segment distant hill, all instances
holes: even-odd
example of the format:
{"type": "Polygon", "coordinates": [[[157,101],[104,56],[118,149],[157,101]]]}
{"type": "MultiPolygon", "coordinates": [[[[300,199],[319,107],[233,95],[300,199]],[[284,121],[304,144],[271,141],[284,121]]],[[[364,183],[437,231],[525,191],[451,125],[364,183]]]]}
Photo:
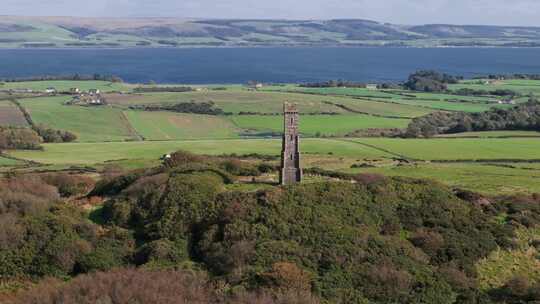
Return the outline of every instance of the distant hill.
{"type": "Polygon", "coordinates": [[[412,26],[391,24],[365,20],[352,19],[330,20],[205,20],[166,18],[90,18],[68,17],[28,17],[0,16],[0,48],[39,47],[187,47],[203,46],[214,47],[239,46],[398,46],[417,47],[474,46],[535,47],[540,47],[540,27],[480,26],[433,24],[412,26]]]}

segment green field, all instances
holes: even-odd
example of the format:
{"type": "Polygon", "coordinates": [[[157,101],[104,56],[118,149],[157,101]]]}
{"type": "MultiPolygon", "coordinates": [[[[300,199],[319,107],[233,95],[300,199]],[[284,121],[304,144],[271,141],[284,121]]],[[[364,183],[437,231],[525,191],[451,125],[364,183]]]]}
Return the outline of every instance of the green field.
{"type": "Polygon", "coordinates": [[[350,141],[360,144],[373,146],[411,159],[428,160],[516,160],[514,159],[528,160],[533,159],[540,160],[540,139],[518,138],[500,138],[470,139],[465,138],[447,139],[443,138],[439,139],[399,139],[377,138],[372,138],[368,139],[351,139],[350,141]]]}
{"type": "Polygon", "coordinates": [[[129,121],[135,130],[146,140],[164,140],[187,139],[210,139],[231,138],[238,137],[238,132],[233,124],[228,119],[221,116],[186,114],[167,112],[125,111],[125,113],[129,121]]]}
{"type": "MultiPolygon", "coordinates": [[[[411,120],[405,119],[398,119],[384,118],[358,114],[352,115],[303,115],[300,119],[300,133],[312,136],[317,134],[324,135],[344,135],[355,130],[371,128],[405,128],[411,120]]],[[[244,115],[237,116],[233,116],[232,120],[239,128],[257,131],[281,132],[283,128],[282,116],[266,116],[244,115]]]]}
{"type": "Polygon", "coordinates": [[[130,90],[131,86],[121,83],[114,83],[103,81],[62,81],[40,81],[18,82],[8,82],[0,84],[0,90],[15,89],[30,89],[36,91],[43,91],[48,88],[51,87],[55,88],[58,91],[69,91],[70,88],[78,88],[83,91],[87,91],[90,89],[98,89],[104,92],[119,91],[123,91],[130,90]]]}
{"type": "Polygon", "coordinates": [[[167,104],[183,102],[213,102],[224,111],[237,114],[241,112],[264,113],[281,113],[284,102],[296,103],[300,112],[305,114],[310,113],[349,113],[351,112],[336,105],[344,105],[354,111],[381,116],[414,117],[425,115],[432,111],[421,107],[393,104],[376,101],[346,97],[325,96],[308,94],[285,93],[252,91],[235,87],[227,87],[226,90],[214,91],[206,89],[198,92],[191,92],[175,93],[171,92],[135,94],[115,94],[107,95],[108,102],[121,107],[140,104],[167,104]]]}
{"type": "MultiPolygon", "coordinates": [[[[240,154],[257,153],[271,155],[279,155],[281,150],[281,141],[276,139],[271,140],[255,139],[248,140],[208,140],[184,141],[123,142],[93,143],[44,144],[45,151],[12,151],[10,155],[46,164],[76,164],[83,165],[97,164],[112,160],[143,159],[156,159],[163,155],[180,149],[202,154],[216,155],[233,153],[240,154]]],[[[327,155],[331,153],[336,156],[345,156],[363,158],[369,158],[392,157],[387,153],[349,142],[329,139],[302,139],[302,153],[327,155]]]]}
{"type": "MultiPolygon", "coordinates": [[[[352,172],[369,172],[395,176],[406,176],[436,179],[449,185],[489,193],[500,193],[540,191],[539,175],[540,169],[540,132],[514,131],[472,132],[439,136],[434,139],[346,138],[338,138],[360,129],[406,128],[412,117],[422,116],[438,109],[452,111],[479,112],[495,107],[509,107],[505,105],[492,104],[494,97],[475,97],[390,90],[385,91],[349,88],[325,88],[309,89],[291,85],[266,87],[258,91],[249,90],[240,85],[220,85],[194,86],[199,91],[141,94],[129,93],[134,85],[97,82],[46,81],[3,85],[14,87],[28,87],[37,90],[52,86],[61,89],[76,87],[85,89],[97,87],[105,91],[127,90],[128,94],[110,93],[105,95],[111,105],[99,107],[64,106],[71,96],[28,98],[19,100],[28,111],[35,123],[76,133],[79,137],[77,143],[63,144],[44,144],[45,151],[9,151],[12,156],[41,163],[51,170],[65,169],[72,165],[88,165],[100,168],[109,163],[115,163],[127,168],[147,167],[159,164],[159,156],[181,149],[203,154],[256,153],[279,156],[281,145],[278,139],[261,139],[282,132],[283,124],[281,113],[284,101],[296,102],[300,111],[301,149],[305,166],[352,172]],[[131,110],[129,106],[149,104],[167,104],[191,102],[213,102],[217,107],[234,114],[213,116],[160,111],[156,112],[131,110]],[[351,164],[368,163],[367,169],[351,169],[351,164]],[[241,112],[261,113],[261,115],[237,115],[241,112]],[[259,139],[240,139],[241,136],[259,136],[259,139]],[[410,163],[394,160],[397,158],[409,159],[410,163]]],[[[0,102],[0,122],[10,125],[24,125],[22,114],[12,103],[0,102]]],[[[504,81],[484,88],[519,88],[523,93],[540,86],[540,81],[504,81]]],[[[21,163],[0,157],[0,165],[6,170],[21,163]]],[[[450,88],[483,86],[475,82],[465,81],[450,88]]],[[[522,96],[519,101],[524,101],[528,97],[522,96]]]]}
{"type": "Polygon", "coordinates": [[[0,167],[8,167],[20,165],[21,163],[20,161],[9,158],[4,157],[0,156],[0,167]]]}
{"type": "Polygon", "coordinates": [[[72,98],[69,96],[57,96],[55,97],[49,97],[25,99],[20,100],[21,104],[28,110],[35,124],[42,124],[55,129],[66,130],[75,133],[78,137],[78,141],[86,142],[119,141],[137,139],[131,130],[129,124],[122,114],[121,110],[108,107],[92,107],[70,106],[62,104],[72,98]]]}

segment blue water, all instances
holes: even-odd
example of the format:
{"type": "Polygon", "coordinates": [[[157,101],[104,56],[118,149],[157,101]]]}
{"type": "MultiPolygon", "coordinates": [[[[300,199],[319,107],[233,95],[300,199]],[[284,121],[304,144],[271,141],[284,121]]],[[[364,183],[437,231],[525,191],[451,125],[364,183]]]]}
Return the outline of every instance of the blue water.
{"type": "Polygon", "coordinates": [[[444,72],[468,77],[490,73],[540,73],[540,49],[484,48],[447,48],[425,49],[403,48],[217,48],[195,49],[141,49],[96,49],[56,50],[34,49],[0,50],[0,77],[23,77],[41,75],[78,74],[92,74],[96,73],[119,76],[129,82],[147,82],[151,80],[161,83],[184,83],[188,84],[209,83],[243,83],[250,80],[269,82],[293,82],[322,81],[332,79],[344,79],[352,81],[377,82],[386,81],[402,81],[412,72],[419,69],[434,69],[444,72]]]}

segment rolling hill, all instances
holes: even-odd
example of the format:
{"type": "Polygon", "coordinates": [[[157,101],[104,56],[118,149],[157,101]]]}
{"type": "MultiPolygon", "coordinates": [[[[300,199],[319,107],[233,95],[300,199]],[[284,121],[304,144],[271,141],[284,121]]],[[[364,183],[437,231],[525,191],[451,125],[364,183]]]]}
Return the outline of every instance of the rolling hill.
{"type": "Polygon", "coordinates": [[[0,16],[0,48],[65,47],[215,47],[238,46],[401,46],[416,47],[469,46],[491,46],[540,47],[540,27],[473,26],[436,24],[422,25],[400,25],[355,19],[325,20],[206,20],[163,18],[104,18],[0,16]]]}

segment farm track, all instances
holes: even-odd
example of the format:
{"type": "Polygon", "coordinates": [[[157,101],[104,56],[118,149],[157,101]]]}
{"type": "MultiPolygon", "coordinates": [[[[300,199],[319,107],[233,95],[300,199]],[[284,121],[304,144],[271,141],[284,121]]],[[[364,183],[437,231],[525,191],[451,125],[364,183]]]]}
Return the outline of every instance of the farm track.
{"type": "Polygon", "coordinates": [[[404,155],[393,152],[377,146],[361,142],[354,141],[345,139],[332,139],[336,141],[347,142],[352,143],[360,145],[373,149],[392,155],[393,155],[401,159],[412,161],[422,161],[420,160],[411,158],[404,155]]]}
{"type": "Polygon", "coordinates": [[[124,123],[130,134],[136,138],[138,142],[139,141],[145,141],[145,138],[133,127],[128,118],[125,112],[126,111],[121,111],[121,116],[120,114],[121,119],[124,123]]]}

